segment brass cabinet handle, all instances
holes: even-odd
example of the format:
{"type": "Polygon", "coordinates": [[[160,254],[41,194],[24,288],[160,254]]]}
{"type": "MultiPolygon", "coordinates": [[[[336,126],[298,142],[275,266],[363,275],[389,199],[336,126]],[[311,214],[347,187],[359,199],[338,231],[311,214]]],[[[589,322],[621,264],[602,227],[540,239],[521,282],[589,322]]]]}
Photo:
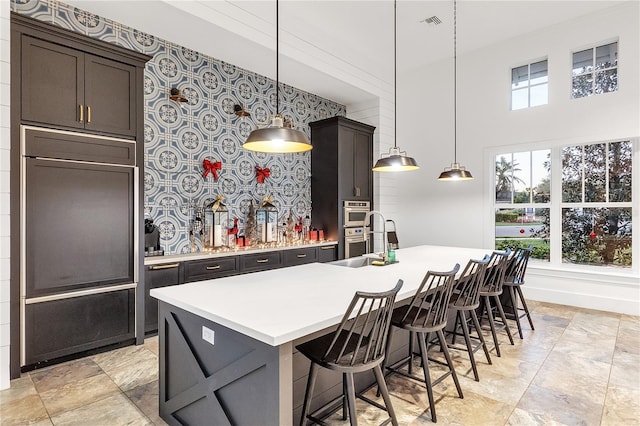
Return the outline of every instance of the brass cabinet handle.
{"type": "Polygon", "coordinates": [[[260,259],[255,262],[259,263],[268,263],[269,261],[269,259],[260,259]]]}
{"type": "Polygon", "coordinates": [[[217,265],[213,266],[208,266],[207,265],[206,270],[215,270],[220,269],[221,266],[220,265],[217,265]]]}
{"type": "Polygon", "coordinates": [[[321,250],[333,250],[334,248],[334,246],[325,246],[321,247],[321,250]]]}
{"type": "Polygon", "coordinates": [[[87,106],[87,122],[90,123],[91,121],[91,107],[89,106],[87,106]]]}
{"type": "Polygon", "coordinates": [[[297,258],[304,258],[308,256],[305,254],[299,254],[298,253],[297,258]]]}
{"type": "Polygon", "coordinates": [[[149,266],[149,270],[155,270],[170,269],[179,267],[179,263],[171,263],[173,264],[157,265],[149,266]]]}
{"type": "Polygon", "coordinates": [[[81,103],[79,106],[79,121],[82,122],[83,122],[84,118],[84,113],[83,115],[84,107],[81,103]]]}

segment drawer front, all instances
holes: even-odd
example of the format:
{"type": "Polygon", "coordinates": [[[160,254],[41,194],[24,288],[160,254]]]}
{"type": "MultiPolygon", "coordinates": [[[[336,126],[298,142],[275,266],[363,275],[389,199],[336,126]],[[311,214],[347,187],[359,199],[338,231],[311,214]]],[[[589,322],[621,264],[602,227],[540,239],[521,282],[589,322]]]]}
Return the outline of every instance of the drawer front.
{"type": "Polygon", "coordinates": [[[150,265],[145,267],[145,333],[151,333],[157,331],[158,325],[158,300],[150,296],[150,289],[180,284],[180,277],[181,265],[179,262],[171,263],[155,265],[150,265]]]}
{"type": "Polygon", "coordinates": [[[229,257],[224,257],[193,261],[184,262],[184,282],[190,282],[216,278],[237,274],[239,272],[238,267],[238,256],[231,256],[229,257]]]}
{"type": "Polygon", "coordinates": [[[305,248],[285,250],[283,252],[284,266],[291,266],[303,264],[317,262],[317,251],[315,247],[313,248],[305,248]]]}
{"type": "Polygon", "coordinates": [[[282,261],[281,252],[278,251],[274,252],[270,252],[259,254],[253,254],[240,256],[241,270],[243,272],[251,272],[277,268],[282,266],[282,261]]]}
{"type": "Polygon", "coordinates": [[[329,262],[337,260],[337,245],[332,245],[328,246],[317,247],[318,253],[318,262],[324,263],[325,262],[329,262]]]}

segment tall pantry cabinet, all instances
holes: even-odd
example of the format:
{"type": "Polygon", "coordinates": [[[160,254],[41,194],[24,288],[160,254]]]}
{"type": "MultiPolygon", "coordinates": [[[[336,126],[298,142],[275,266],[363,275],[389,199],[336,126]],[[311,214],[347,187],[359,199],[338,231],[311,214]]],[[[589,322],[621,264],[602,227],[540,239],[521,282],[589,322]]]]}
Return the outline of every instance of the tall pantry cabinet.
{"type": "Polygon", "coordinates": [[[145,318],[135,312],[144,312],[143,251],[143,224],[141,183],[143,174],[143,72],[148,56],[16,14],[11,14],[11,234],[19,237],[11,239],[11,378],[19,377],[21,371],[83,352],[126,342],[143,342],[145,318]]]}

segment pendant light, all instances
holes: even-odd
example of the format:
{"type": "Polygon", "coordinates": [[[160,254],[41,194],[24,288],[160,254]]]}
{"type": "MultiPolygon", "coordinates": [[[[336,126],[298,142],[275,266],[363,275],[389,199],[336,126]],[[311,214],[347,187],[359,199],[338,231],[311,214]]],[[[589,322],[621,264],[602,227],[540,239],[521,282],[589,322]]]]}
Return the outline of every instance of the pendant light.
{"type": "Polygon", "coordinates": [[[473,178],[470,172],[458,163],[457,162],[457,48],[456,44],[457,28],[457,21],[456,0],[454,0],[454,14],[453,12],[454,20],[454,70],[454,162],[452,163],[450,168],[446,168],[439,176],[438,180],[442,181],[463,180],[472,180],[473,178]]]}
{"type": "Polygon", "coordinates": [[[276,114],[271,117],[271,124],[265,128],[253,130],[243,144],[243,148],[253,151],[272,153],[283,153],[302,152],[311,150],[312,146],[310,141],[304,132],[288,127],[284,127],[284,120],[283,116],[279,114],[279,1],[276,0],[276,114]]]}
{"type": "Polygon", "coordinates": [[[397,57],[396,50],[397,46],[396,39],[396,8],[397,10],[396,0],[394,0],[394,147],[390,148],[388,154],[384,155],[377,161],[372,170],[377,172],[398,171],[410,171],[420,169],[414,158],[407,156],[405,151],[401,151],[397,146],[397,93],[397,57]]]}

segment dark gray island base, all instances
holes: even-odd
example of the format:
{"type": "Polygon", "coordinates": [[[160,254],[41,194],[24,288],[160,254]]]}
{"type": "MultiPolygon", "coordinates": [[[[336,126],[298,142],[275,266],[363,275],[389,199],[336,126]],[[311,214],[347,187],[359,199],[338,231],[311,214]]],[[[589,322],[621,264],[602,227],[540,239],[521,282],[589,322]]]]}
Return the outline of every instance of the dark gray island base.
{"type": "MultiPolygon", "coordinates": [[[[401,278],[406,282],[397,297],[397,305],[406,303],[416,290],[427,270],[444,271],[457,263],[464,263],[470,258],[482,258],[487,250],[429,246],[397,250],[400,263],[383,267],[369,266],[354,268],[318,263],[153,289],[151,295],[159,300],[159,415],[170,425],[188,424],[193,425],[285,426],[299,424],[310,362],[294,349],[297,345],[334,329],[356,290],[376,292],[387,290],[390,284],[401,278]]],[[[341,374],[323,370],[316,381],[312,409],[332,400],[342,392],[341,374]]],[[[406,355],[408,336],[395,333],[393,347],[388,357],[391,362],[406,355]]],[[[357,390],[363,390],[376,381],[371,373],[362,373],[355,376],[357,390]]]]}
{"type": "Polygon", "coordinates": [[[169,425],[272,425],[291,424],[291,407],[283,418],[281,414],[279,380],[280,375],[279,348],[269,345],[166,303],[160,302],[159,307],[160,377],[159,384],[160,415],[169,425]],[[203,338],[203,332],[212,336],[213,344],[203,338]]]}

